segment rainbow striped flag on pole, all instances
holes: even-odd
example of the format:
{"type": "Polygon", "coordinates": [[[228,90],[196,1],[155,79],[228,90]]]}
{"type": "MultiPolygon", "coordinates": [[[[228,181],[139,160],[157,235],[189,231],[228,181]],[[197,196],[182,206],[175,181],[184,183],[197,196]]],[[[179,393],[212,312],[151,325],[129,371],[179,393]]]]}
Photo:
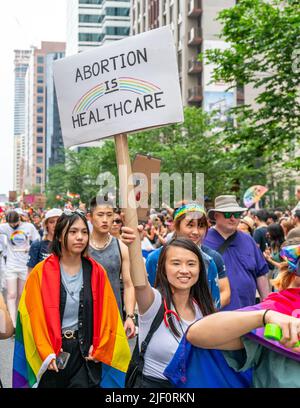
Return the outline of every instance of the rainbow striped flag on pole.
{"type": "MultiPolygon", "coordinates": [[[[52,359],[56,358],[60,351],[62,345],[60,311],[60,275],[59,260],[57,256],[52,255],[40,263],[33,269],[28,278],[20,301],[17,320],[13,367],[13,388],[26,388],[37,387],[40,380],[52,359]]],[[[94,351],[93,356],[99,361],[103,363],[105,378],[103,387],[115,386],[124,384],[125,376],[130,359],[130,350],[115,297],[106,273],[104,269],[92,259],[88,258],[92,265],[91,282],[93,301],[93,343],[94,351]],[[107,381],[109,369],[113,374],[113,382],[107,381]]]]}

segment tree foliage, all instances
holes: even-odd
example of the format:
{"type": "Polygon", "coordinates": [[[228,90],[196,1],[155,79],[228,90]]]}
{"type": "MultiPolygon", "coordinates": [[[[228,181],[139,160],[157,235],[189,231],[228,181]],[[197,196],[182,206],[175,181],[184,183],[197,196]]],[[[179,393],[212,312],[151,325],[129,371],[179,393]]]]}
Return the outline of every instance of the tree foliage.
{"type": "Polygon", "coordinates": [[[283,1],[275,0],[271,1],[263,0],[240,0],[236,6],[222,11],[218,18],[223,25],[221,38],[230,44],[230,48],[225,50],[208,50],[206,54],[208,61],[215,64],[214,79],[236,84],[241,87],[249,84],[259,91],[256,100],[258,106],[242,105],[233,109],[235,120],[233,126],[228,126],[225,131],[225,139],[228,145],[244,151],[244,162],[253,156],[262,157],[267,164],[276,163],[286,154],[286,168],[300,169],[300,157],[295,154],[295,147],[299,142],[300,120],[300,101],[299,97],[300,75],[300,2],[293,0],[283,1]]]}
{"type": "MultiPolygon", "coordinates": [[[[239,164],[241,159],[237,151],[231,155],[221,142],[221,136],[212,131],[217,125],[210,116],[198,108],[185,108],[185,120],[183,124],[176,124],[133,134],[128,137],[129,151],[132,161],[137,153],[148,154],[161,160],[161,171],[169,174],[178,173],[183,177],[184,173],[204,173],[204,194],[212,199],[218,194],[227,193],[233,190],[238,193],[242,182],[247,188],[253,180],[263,183],[266,178],[262,169],[250,161],[244,167],[239,164]],[[236,180],[239,180],[239,185],[236,185],[236,180]]],[[[49,169],[49,180],[47,187],[48,206],[58,204],[55,198],[58,193],[65,197],[67,191],[80,194],[82,201],[87,202],[100,190],[97,180],[99,173],[111,172],[117,179],[117,170],[114,141],[108,139],[99,147],[87,148],[77,152],[66,149],[66,165],[58,165],[49,169]]]]}

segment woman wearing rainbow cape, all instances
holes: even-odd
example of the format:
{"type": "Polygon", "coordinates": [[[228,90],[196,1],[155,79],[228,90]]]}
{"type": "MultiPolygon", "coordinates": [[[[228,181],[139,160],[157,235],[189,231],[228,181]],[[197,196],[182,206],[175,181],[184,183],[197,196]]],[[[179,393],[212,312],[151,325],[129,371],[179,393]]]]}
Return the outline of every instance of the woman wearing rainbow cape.
{"type": "Polygon", "coordinates": [[[13,387],[18,388],[38,387],[45,388],[88,388],[113,385],[105,382],[111,369],[115,381],[120,382],[125,375],[130,358],[130,351],[116,301],[108,279],[105,270],[86,254],[89,240],[89,229],[83,213],[78,210],[65,210],[57,221],[52,244],[52,254],[45,260],[36,265],[28,277],[19,307],[16,331],[13,370],[13,387]]]}
{"type": "Polygon", "coordinates": [[[272,284],[281,291],[271,294],[260,304],[235,311],[217,313],[206,317],[192,325],[187,332],[186,338],[192,345],[206,349],[218,349],[223,350],[223,354],[229,366],[236,371],[242,372],[252,367],[253,371],[252,386],[259,388],[265,387],[284,388],[300,387],[300,348],[299,343],[300,334],[300,244],[283,247],[280,254],[285,261],[281,268],[281,272],[272,284]],[[264,335],[265,324],[274,324],[279,331],[278,341],[268,340],[264,335]]]}

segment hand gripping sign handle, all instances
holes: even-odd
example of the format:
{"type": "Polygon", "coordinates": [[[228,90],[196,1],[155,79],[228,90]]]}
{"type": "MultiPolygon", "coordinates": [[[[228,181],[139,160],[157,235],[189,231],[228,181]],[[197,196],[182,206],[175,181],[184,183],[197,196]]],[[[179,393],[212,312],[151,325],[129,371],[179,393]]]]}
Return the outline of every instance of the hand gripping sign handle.
{"type": "MultiPolygon", "coordinates": [[[[264,337],[269,340],[280,341],[280,340],[282,336],[282,331],[280,326],[275,324],[269,323],[267,324],[266,324],[264,332],[264,337]]],[[[300,345],[300,341],[299,341],[293,346],[295,347],[299,347],[300,345]]]]}
{"type": "Polygon", "coordinates": [[[131,162],[129,156],[127,136],[126,134],[120,134],[115,136],[115,146],[119,177],[119,196],[125,216],[125,225],[135,230],[136,236],[136,240],[129,246],[130,270],[131,278],[134,286],[145,286],[147,281],[145,264],[142,255],[140,236],[137,229],[138,225],[138,221],[132,176],[131,162]]]}

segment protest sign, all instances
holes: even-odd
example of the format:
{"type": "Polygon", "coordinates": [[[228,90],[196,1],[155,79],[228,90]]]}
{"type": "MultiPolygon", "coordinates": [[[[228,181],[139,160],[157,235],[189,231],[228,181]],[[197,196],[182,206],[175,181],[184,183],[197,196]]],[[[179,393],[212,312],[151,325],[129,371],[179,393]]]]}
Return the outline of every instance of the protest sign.
{"type": "MultiPolygon", "coordinates": [[[[54,66],[54,77],[64,143],[66,147],[102,139],[114,135],[119,176],[120,195],[125,216],[126,225],[132,228],[137,232],[137,224],[138,220],[134,195],[134,182],[128,182],[132,173],[128,150],[127,133],[144,129],[183,121],[183,112],[177,64],[177,57],[172,33],[170,27],[164,27],[131,37],[69,57],[55,61],[54,66]]],[[[145,277],[146,273],[141,251],[141,245],[138,233],[134,243],[130,245],[129,250],[131,265],[131,276],[135,286],[143,286],[146,282],[145,277]]]]}
{"type": "Polygon", "coordinates": [[[115,42],[106,46],[96,48],[79,54],[55,61],[54,66],[54,76],[64,143],[66,147],[96,140],[122,133],[183,121],[183,114],[175,48],[172,34],[169,27],[164,27],[115,42]]]}

